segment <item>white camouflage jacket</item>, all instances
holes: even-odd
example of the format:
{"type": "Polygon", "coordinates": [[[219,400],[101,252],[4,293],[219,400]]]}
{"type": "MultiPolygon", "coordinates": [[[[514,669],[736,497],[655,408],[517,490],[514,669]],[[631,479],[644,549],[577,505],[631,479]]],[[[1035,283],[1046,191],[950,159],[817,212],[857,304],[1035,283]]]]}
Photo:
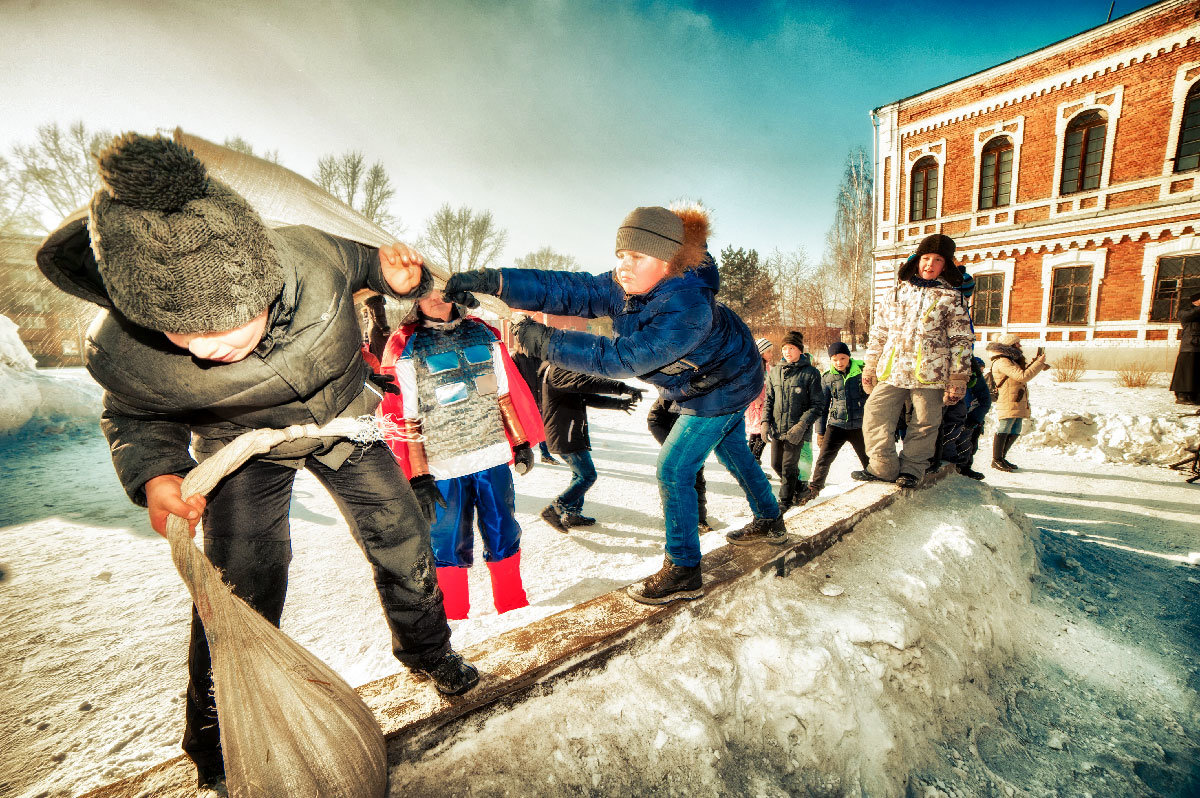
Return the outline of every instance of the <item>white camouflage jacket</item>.
{"type": "Polygon", "coordinates": [[[967,302],[962,293],[940,279],[937,287],[920,287],[904,281],[878,305],[870,334],[864,372],[874,371],[879,381],[901,388],[945,388],[954,383],[966,386],[971,373],[970,364],[974,341],[967,302]]]}

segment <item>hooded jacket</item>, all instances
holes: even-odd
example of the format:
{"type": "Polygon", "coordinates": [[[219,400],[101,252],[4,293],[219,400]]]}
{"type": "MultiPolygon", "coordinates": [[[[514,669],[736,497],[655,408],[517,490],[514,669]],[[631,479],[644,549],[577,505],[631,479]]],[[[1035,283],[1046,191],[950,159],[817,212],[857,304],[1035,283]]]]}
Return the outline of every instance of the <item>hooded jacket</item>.
{"type": "Polygon", "coordinates": [[[763,416],[771,428],[773,434],[794,445],[800,445],[811,438],[812,425],[817,422],[822,406],[822,382],[820,372],[812,365],[808,354],[802,353],[797,361],[792,363],[782,360],[773,367],[767,377],[763,416]]]}
{"type": "Polygon", "coordinates": [[[550,363],[545,363],[538,369],[541,380],[541,409],[547,445],[551,452],[558,454],[569,454],[591,449],[588,429],[587,406],[614,409],[623,401],[618,396],[627,392],[628,386],[622,382],[592,375],[573,372],[550,363]]]}
{"type": "Polygon", "coordinates": [[[864,408],[867,396],[862,387],[861,377],[864,364],[862,360],[852,359],[845,373],[839,372],[832,363],[821,379],[822,400],[815,427],[818,436],[826,434],[826,424],[844,429],[861,429],[863,422],[864,408]]]}
{"type": "Polygon", "coordinates": [[[575,331],[555,330],[550,340],[548,361],[567,369],[617,379],[638,377],[658,387],[661,397],[673,403],[681,414],[715,416],[743,411],[762,390],[763,362],[747,325],[732,311],[715,300],[720,280],[714,260],[706,252],[702,264],[675,277],[667,277],[645,294],[627,296],[612,271],[598,275],[585,273],[503,268],[501,298],[512,307],[587,318],[612,317],[614,338],[575,331]]]}
{"type": "Polygon", "coordinates": [[[970,360],[974,342],[967,300],[958,288],[963,282],[962,272],[950,261],[934,286],[922,286],[910,281],[916,274],[916,256],[909,258],[899,272],[897,285],[877,306],[865,358],[864,371],[872,370],[880,382],[886,382],[898,388],[945,388],[952,383],[966,387],[970,374],[970,360]]]}
{"type": "MultiPolygon", "coordinates": [[[[361,356],[359,324],[353,301],[354,292],[365,287],[396,297],[384,278],[375,249],[304,226],[282,228],[269,232],[285,272],[284,287],[269,307],[267,327],[261,343],[248,357],[232,364],[203,361],[169,342],[163,333],[136,326],[114,309],[97,269],[84,216],[75,215],[47,238],[36,255],[39,268],[58,287],[103,309],[87,332],[85,366],[105,391],[100,425],[110,445],[117,476],[133,502],[145,506],[144,484],[153,477],[166,474],[184,475],[196,465],[188,446],[201,461],[240,434],[255,428],[281,428],[295,424],[324,424],[339,416],[371,414],[380,400],[376,389],[366,390],[371,371],[361,356]]],[[[310,453],[332,468],[338,468],[354,447],[340,438],[318,441],[307,439],[277,446],[263,457],[299,468],[310,453]]],[[[415,295],[428,289],[431,279],[426,272],[415,295]]]]}
{"type": "Polygon", "coordinates": [[[1031,365],[1027,365],[1023,352],[1017,347],[991,342],[984,348],[993,355],[990,367],[993,379],[998,388],[998,397],[994,404],[999,419],[1020,418],[1030,418],[1031,412],[1027,383],[1045,368],[1045,360],[1037,360],[1031,365]]]}

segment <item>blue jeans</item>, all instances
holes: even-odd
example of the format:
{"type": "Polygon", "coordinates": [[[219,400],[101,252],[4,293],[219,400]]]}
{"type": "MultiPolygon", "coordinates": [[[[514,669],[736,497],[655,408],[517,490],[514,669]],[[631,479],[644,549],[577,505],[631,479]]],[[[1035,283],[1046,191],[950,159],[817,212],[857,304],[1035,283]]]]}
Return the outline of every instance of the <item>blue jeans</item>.
{"type": "Polygon", "coordinates": [[[556,498],[556,503],[564,510],[580,514],[582,510],[585,492],[597,481],[597,474],[590,451],[584,450],[579,452],[565,453],[557,455],[572,469],[572,479],[566,490],[556,498]]]}
{"type": "Polygon", "coordinates": [[[664,442],[657,463],[657,473],[665,518],[667,555],[674,564],[686,567],[697,566],[701,559],[698,528],[697,497],[695,486],[696,475],[710,452],[715,452],[718,460],[736,479],[746,496],[756,518],[777,518],[781,513],[767,477],[749,449],[742,412],[710,417],[681,415],[664,442]]]}

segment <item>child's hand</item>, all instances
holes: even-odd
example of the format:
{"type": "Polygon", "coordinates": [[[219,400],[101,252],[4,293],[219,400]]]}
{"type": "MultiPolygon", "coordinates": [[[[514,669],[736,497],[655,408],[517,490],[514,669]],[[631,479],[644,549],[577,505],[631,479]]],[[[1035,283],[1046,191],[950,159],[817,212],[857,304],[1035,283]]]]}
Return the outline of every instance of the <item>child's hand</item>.
{"type": "Polygon", "coordinates": [[[166,524],[168,515],[176,515],[187,520],[190,536],[195,537],[195,528],[206,505],[206,500],[204,496],[196,494],[183,501],[180,490],[182,478],[171,473],[150,479],[144,486],[151,525],[155,531],[166,538],[166,524]]]}
{"type": "Polygon", "coordinates": [[[378,248],[379,257],[384,276],[392,289],[399,295],[407,295],[420,286],[424,259],[416,250],[400,242],[378,248]]]}

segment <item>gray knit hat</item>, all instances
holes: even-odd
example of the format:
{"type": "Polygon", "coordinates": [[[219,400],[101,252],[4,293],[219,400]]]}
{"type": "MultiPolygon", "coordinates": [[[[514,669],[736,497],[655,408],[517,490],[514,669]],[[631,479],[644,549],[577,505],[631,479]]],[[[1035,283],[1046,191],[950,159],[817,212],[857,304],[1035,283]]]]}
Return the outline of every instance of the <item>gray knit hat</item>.
{"type": "Polygon", "coordinates": [[[163,136],[146,137],[131,132],[118,137],[97,159],[103,187],[93,195],[89,208],[89,231],[100,274],[114,306],[134,323],[160,332],[181,333],[222,332],[236,328],[255,318],[279,295],[284,279],[272,235],[250,204],[225,184],[207,175],[205,168],[191,150],[163,136]]]}
{"type": "Polygon", "coordinates": [[[618,230],[616,238],[616,252],[627,250],[649,255],[664,261],[671,261],[684,242],[684,222],[679,216],[665,207],[650,206],[637,208],[627,215],[618,230]]]}

